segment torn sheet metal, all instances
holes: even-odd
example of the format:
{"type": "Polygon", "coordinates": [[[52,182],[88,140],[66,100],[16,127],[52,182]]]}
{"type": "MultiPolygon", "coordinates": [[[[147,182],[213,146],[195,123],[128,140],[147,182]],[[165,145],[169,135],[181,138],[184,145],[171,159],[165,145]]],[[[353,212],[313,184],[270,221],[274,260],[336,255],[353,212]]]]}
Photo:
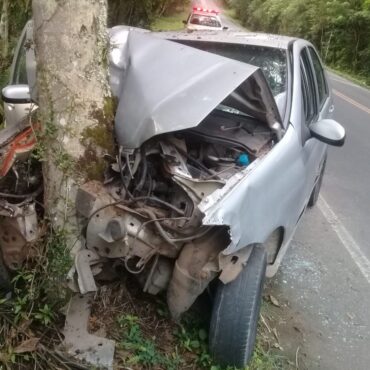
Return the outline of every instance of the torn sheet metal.
{"type": "Polygon", "coordinates": [[[75,295],[71,300],[68,309],[64,331],[65,341],[64,341],[68,354],[69,354],[78,359],[86,362],[94,366],[103,367],[104,369],[113,370],[113,364],[115,345],[115,341],[89,334],[87,330],[90,313],[90,296],[75,295]]]}
{"type": "Polygon", "coordinates": [[[77,278],[79,289],[81,294],[85,294],[89,292],[93,292],[97,291],[97,287],[95,283],[94,276],[92,269],[92,265],[100,262],[101,258],[92,250],[82,249],[76,254],[75,259],[75,266],[77,274],[77,278]]]}
{"type": "Polygon", "coordinates": [[[305,185],[305,178],[303,174],[303,165],[300,157],[295,154],[301,150],[301,144],[293,129],[289,127],[282,140],[267,154],[258,158],[247,167],[230,177],[223,188],[217,190],[202,200],[198,207],[204,216],[201,222],[205,225],[223,225],[229,228],[231,242],[222,253],[226,255],[232,254],[248,245],[256,243],[263,243],[267,240],[271,233],[283,224],[286,233],[291,234],[296,226],[296,222],[304,204],[300,191],[305,185]],[[299,180],[292,184],[291,178],[299,180]],[[286,189],[286,195],[284,193],[281,189],[286,189]],[[287,168],[287,163],[291,164],[287,168]]]}
{"type": "Polygon", "coordinates": [[[271,127],[281,120],[275,101],[261,70],[254,66],[209,53],[171,41],[163,40],[141,32],[130,31],[127,35],[127,29],[123,29],[126,36],[126,45],[121,49],[122,55],[110,61],[118,64],[111,67],[111,80],[119,83],[114,90],[119,93],[119,103],[116,116],[115,126],[118,143],[126,149],[135,149],[151,137],[165,133],[196,127],[221,103],[228,105],[259,119],[271,127]]]}
{"type": "Polygon", "coordinates": [[[3,200],[0,200],[0,215],[2,216],[0,220],[0,245],[4,261],[7,267],[13,270],[20,268],[28,253],[30,246],[39,238],[38,225],[38,220],[34,202],[20,206],[10,204],[3,200]]]}

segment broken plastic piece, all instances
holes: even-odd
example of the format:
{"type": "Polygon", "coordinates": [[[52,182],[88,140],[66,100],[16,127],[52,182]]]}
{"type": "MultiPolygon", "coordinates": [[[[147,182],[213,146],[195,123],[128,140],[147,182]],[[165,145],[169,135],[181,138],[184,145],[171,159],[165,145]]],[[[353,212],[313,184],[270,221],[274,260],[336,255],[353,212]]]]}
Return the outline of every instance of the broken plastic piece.
{"type": "Polygon", "coordinates": [[[64,331],[65,341],[65,345],[69,354],[78,359],[86,362],[94,366],[103,367],[104,369],[113,370],[113,362],[115,345],[115,341],[93,335],[88,333],[87,329],[90,312],[90,296],[75,295],[71,300],[69,304],[64,331]]]}
{"type": "Polygon", "coordinates": [[[95,264],[100,261],[100,257],[95,253],[91,250],[84,249],[78,252],[75,258],[75,265],[78,277],[78,284],[81,294],[84,294],[90,292],[95,292],[97,289],[91,268],[91,265],[95,264]]]}

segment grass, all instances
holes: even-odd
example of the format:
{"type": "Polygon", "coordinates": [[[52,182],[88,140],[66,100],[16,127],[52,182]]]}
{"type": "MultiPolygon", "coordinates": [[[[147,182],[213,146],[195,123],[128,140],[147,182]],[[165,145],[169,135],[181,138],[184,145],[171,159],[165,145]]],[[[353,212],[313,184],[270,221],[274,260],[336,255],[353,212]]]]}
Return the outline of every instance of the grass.
{"type": "MultiPolygon", "coordinates": [[[[96,296],[89,321],[89,332],[106,332],[108,337],[116,341],[115,368],[165,370],[178,370],[186,368],[203,370],[239,370],[231,367],[223,368],[214,362],[208,350],[208,332],[210,308],[208,299],[200,300],[190,312],[186,313],[179,324],[171,320],[164,297],[154,297],[143,293],[131,275],[122,280],[102,286],[96,296]]],[[[67,298],[63,294],[56,297],[55,293],[65,290],[60,279],[65,273],[69,261],[65,254],[63,235],[55,235],[50,242],[43,243],[50,250],[41,250],[37,256],[35,264],[28,264],[15,275],[12,281],[14,297],[0,300],[0,369],[49,369],[54,370],[89,369],[85,365],[79,364],[58,350],[63,339],[60,332],[65,320],[60,310],[67,298]],[[50,288],[54,294],[50,295],[50,288]]],[[[274,349],[275,340],[267,331],[265,327],[259,326],[255,351],[247,370],[260,370],[291,369],[291,364],[274,349]]]]}
{"type": "Polygon", "coordinates": [[[241,23],[236,13],[236,9],[232,8],[224,8],[223,11],[222,11],[225,16],[234,20],[241,24],[241,23]]]}
{"type": "Polygon", "coordinates": [[[49,232],[47,236],[32,248],[29,256],[22,269],[13,274],[11,282],[12,294],[0,300],[0,369],[18,369],[22,370],[35,369],[62,369],[67,370],[75,368],[79,365],[68,359],[57,349],[62,341],[60,330],[64,324],[64,318],[60,310],[68,300],[68,292],[63,285],[66,272],[71,264],[69,253],[66,249],[64,234],[49,232]]]}
{"type": "Polygon", "coordinates": [[[188,11],[183,11],[172,15],[166,16],[165,16],[158,18],[152,23],[151,28],[154,31],[176,31],[183,30],[184,28],[183,20],[187,20],[189,13],[188,11]]]}
{"type": "MultiPolygon", "coordinates": [[[[142,293],[135,280],[128,277],[125,283],[114,283],[107,286],[99,293],[93,306],[90,321],[90,331],[93,332],[102,330],[108,333],[108,337],[116,341],[115,368],[166,370],[186,369],[231,370],[238,370],[231,367],[224,369],[214,362],[208,350],[208,331],[210,311],[210,305],[207,299],[200,300],[190,312],[186,313],[180,323],[176,323],[171,320],[164,297],[155,297],[142,293]]],[[[291,368],[289,363],[274,346],[276,339],[269,335],[265,327],[260,326],[256,347],[248,370],[262,370],[285,369],[291,368]]]]}

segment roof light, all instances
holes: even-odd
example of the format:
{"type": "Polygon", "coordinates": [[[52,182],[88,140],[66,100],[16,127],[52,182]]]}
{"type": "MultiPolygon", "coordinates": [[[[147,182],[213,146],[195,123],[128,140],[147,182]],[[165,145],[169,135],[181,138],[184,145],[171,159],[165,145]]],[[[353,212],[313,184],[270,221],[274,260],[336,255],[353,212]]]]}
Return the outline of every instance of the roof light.
{"type": "Polygon", "coordinates": [[[196,11],[207,13],[211,13],[216,14],[216,15],[220,13],[220,11],[215,9],[210,9],[199,7],[193,7],[193,10],[196,11]]]}

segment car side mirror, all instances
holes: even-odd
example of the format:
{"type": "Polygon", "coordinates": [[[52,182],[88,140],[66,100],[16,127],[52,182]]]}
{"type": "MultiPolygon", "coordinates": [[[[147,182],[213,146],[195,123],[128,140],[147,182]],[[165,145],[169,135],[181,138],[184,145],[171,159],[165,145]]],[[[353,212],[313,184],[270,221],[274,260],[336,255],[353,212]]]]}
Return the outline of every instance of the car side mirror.
{"type": "Polygon", "coordinates": [[[2,89],[2,98],[3,102],[7,103],[18,104],[28,104],[32,102],[31,99],[29,86],[27,85],[9,85],[2,89]]]}
{"type": "Polygon", "coordinates": [[[222,29],[224,30],[228,30],[230,28],[228,26],[224,26],[222,29]]]}
{"type": "Polygon", "coordinates": [[[323,119],[323,120],[310,124],[310,130],[312,137],[313,137],[329,145],[336,146],[343,146],[345,139],[346,133],[345,135],[345,130],[342,125],[335,121],[331,119],[323,119]]]}

